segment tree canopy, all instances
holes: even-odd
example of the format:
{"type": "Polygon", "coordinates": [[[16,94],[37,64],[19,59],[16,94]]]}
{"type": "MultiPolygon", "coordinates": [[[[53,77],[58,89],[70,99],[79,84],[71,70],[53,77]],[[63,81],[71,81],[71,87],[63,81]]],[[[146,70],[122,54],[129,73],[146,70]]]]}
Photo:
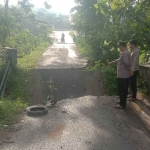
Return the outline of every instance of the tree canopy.
{"type": "Polygon", "coordinates": [[[0,50],[2,50],[1,47],[6,47],[16,48],[18,49],[18,53],[22,55],[29,53],[36,47],[40,45],[41,43],[50,41],[49,36],[49,32],[50,34],[51,30],[47,23],[41,21],[37,21],[36,19],[36,15],[34,14],[32,10],[33,6],[30,2],[30,0],[18,0],[18,5],[16,6],[9,6],[9,0],[5,0],[7,1],[4,1],[4,5],[0,5],[0,50]]]}
{"type": "Polygon", "coordinates": [[[0,47],[2,47],[9,46],[13,48],[26,49],[24,52],[29,52],[29,49],[32,49],[32,46],[38,45],[36,44],[41,42],[38,41],[41,40],[46,40],[49,36],[50,31],[51,33],[52,27],[54,27],[58,29],[66,29],[71,28],[71,26],[69,22],[69,17],[65,15],[56,15],[55,13],[51,13],[49,10],[51,9],[51,5],[45,0],[43,3],[45,7],[44,9],[37,9],[33,10],[34,5],[30,2],[33,2],[29,0],[18,0],[18,4],[15,6],[9,6],[9,2],[12,0],[4,0],[4,4],[0,6],[0,47]],[[23,40],[25,41],[27,42],[23,42],[23,40]]]}
{"type": "Polygon", "coordinates": [[[141,52],[141,56],[145,56],[150,50],[149,48],[150,46],[150,1],[148,0],[91,0],[75,0],[77,6],[72,9],[73,15],[73,21],[74,27],[80,34],[80,38],[82,38],[82,43],[78,43],[83,46],[83,39],[87,45],[88,42],[88,46],[85,46],[86,49],[85,52],[92,60],[99,60],[106,61],[106,59],[113,59],[117,54],[116,50],[117,48],[117,43],[120,41],[128,41],[131,39],[136,39],[140,47],[141,52]]]}

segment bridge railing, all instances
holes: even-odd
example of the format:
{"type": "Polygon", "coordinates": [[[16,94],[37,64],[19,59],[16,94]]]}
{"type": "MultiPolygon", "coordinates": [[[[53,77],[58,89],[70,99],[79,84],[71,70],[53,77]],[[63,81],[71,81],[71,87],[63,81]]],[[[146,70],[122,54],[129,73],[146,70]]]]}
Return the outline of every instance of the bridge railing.
{"type": "Polygon", "coordinates": [[[4,95],[4,93],[6,88],[7,80],[11,72],[11,70],[16,68],[17,62],[17,50],[15,49],[10,48],[6,47],[5,48],[1,48],[0,51],[0,95],[1,99],[4,95]]]}

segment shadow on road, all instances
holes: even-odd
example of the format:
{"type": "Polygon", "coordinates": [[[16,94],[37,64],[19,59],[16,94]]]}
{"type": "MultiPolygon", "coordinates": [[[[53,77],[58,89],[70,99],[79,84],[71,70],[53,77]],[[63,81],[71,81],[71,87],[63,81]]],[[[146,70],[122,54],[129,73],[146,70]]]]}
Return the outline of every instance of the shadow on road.
{"type": "Polygon", "coordinates": [[[84,116],[90,120],[97,128],[98,129],[95,134],[95,139],[91,139],[89,142],[89,150],[93,149],[94,147],[94,150],[117,150],[115,149],[122,150],[142,150],[140,149],[148,150],[150,146],[150,136],[149,132],[145,127],[138,117],[128,106],[126,110],[115,110],[113,106],[118,99],[117,98],[109,97],[99,97],[97,101],[94,101],[92,106],[90,108],[84,107],[85,108],[80,108],[79,112],[80,112],[82,116],[84,116]]]}

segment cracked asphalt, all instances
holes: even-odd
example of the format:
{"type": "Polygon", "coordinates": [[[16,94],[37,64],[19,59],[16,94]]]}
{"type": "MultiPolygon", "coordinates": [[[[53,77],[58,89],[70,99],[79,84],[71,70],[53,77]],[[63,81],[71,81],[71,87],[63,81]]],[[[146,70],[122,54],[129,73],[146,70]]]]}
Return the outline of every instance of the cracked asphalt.
{"type": "Polygon", "coordinates": [[[53,33],[53,37],[57,39],[58,41],[59,42],[55,42],[52,46],[47,49],[45,53],[43,53],[43,55],[41,59],[37,65],[37,68],[46,69],[60,69],[77,68],[82,68],[86,66],[87,64],[87,60],[82,58],[81,60],[76,53],[76,47],[70,35],[69,36],[69,31],[54,31],[53,33]],[[60,40],[62,32],[65,34],[65,42],[67,43],[63,44],[60,41],[60,40]]]}
{"type": "Polygon", "coordinates": [[[49,109],[49,113],[46,116],[33,118],[25,115],[20,123],[16,125],[17,132],[12,133],[14,143],[6,144],[3,148],[3,150],[63,150],[61,149],[68,150],[150,150],[150,134],[143,124],[137,116],[128,106],[126,110],[117,110],[113,107],[118,99],[117,97],[111,97],[103,96],[99,97],[93,96],[86,96],[78,98],[72,99],[67,99],[63,100],[58,103],[59,107],[49,109]]]}

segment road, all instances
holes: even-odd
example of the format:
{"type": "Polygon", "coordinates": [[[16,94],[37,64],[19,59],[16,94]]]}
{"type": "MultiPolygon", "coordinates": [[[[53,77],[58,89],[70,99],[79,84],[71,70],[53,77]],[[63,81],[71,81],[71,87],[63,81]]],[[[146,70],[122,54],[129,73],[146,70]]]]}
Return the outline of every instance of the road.
{"type": "Polygon", "coordinates": [[[25,115],[22,119],[21,123],[16,125],[16,132],[12,132],[12,139],[15,143],[6,144],[3,148],[3,150],[150,150],[150,134],[143,124],[128,106],[126,110],[115,110],[113,106],[114,106],[118,98],[109,97],[103,96],[101,97],[89,96],[82,97],[73,99],[67,99],[63,100],[58,103],[59,107],[49,109],[49,113],[42,117],[32,118],[25,115]]]}
{"type": "Polygon", "coordinates": [[[79,58],[76,52],[76,47],[70,35],[69,36],[69,31],[55,31],[54,32],[52,36],[56,38],[58,41],[59,42],[55,42],[54,45],[53,45],[47,49],[47,50],[43,55],[37,66],[38,68],[47,69],[55,69],[72,68],[81,68],[85,67],[87,63],[85,62],[88,62],[84,59],[79,58]],[[62,32],[65,34],[65,44],[62,44],[61,41],[60,42],[62,32]]]}
{"type": "MultiPolygon", "coordinates": [[[[131,110],[127,104],[127,110],[119,110],[113,109],[119,97],[99,96],[92,96],[88,95],[81,97],[64,99],[58,102],[58,107],[50,108],[48,114],[44,116],[38,117],[29,117],[24,114],[20,122],[13,126],[14,130],[11,133],[9,140],[11,142],[2,143],[1,150],[150,150],[150,134],[136,114],[131,110]]],[[[65,32],[66,36],[66,43],[70,44],[60,44],[56,43],[46,51],[43,55],[41,60],[38,65],[39,68],[44,69],[42,68],[51,69],[76,68],[84,67],[86,63],[85,59],[81,59],[76,55],[75,46],[72,42],[70,37],[66,34],[69,32],[65,32]]],[[[66,77],[64,82],[68,81],[67,86],[75,75],[66,77]]],[[[54,35],[60,38],[61,32],[55,32],[54,35]]],[[[76,83],[71,83],[71,85],[77,86],[76,83]]],[[[61,76],[61,81],[63,81],[63,76],[61,76]]],[[[63,70],[64,76],[66,76],[64,72],[66,70],[63,70]]],[[[84,73],[85,78],[88,77],[84,73]]],[[[39,85],[35,83],[36,87],[39,85]]],[[[37,95],[40,91],[38,89],[37,95]]],[[[47,76],[51,76],[48,73],[47,76]]],[[[92,84],[93,79],[90,83],[92,84]]],[[[83,80],[84,78],[80,78],[83,80]]],[[[1,141],[0,144],[1,147],[1,141]]]]}

